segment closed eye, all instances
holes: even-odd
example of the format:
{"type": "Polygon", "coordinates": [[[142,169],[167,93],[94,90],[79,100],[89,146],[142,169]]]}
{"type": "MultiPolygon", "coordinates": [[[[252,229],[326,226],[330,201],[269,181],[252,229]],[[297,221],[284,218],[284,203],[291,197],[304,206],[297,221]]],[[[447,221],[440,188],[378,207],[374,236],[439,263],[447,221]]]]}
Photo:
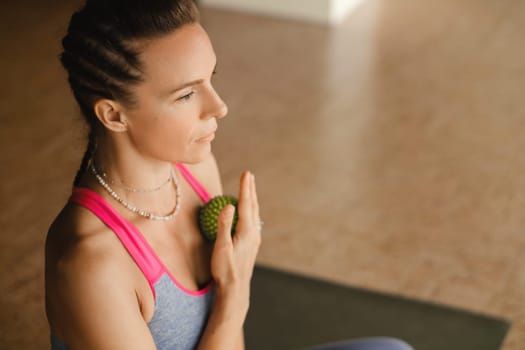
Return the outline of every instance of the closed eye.
{"type": "Polygon", "coordinates": [[[193,91],[191,91],[191,92],[185,95],[178,98],[177,101],[186,101],[190,100],[192,96],[193,96],[195,92],[193,91]]]}

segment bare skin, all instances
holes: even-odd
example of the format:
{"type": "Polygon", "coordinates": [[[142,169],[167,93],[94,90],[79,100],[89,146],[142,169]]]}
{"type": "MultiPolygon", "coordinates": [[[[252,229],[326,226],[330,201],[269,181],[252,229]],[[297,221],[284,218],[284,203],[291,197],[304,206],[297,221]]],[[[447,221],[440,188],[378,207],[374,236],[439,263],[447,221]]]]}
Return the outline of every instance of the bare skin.
{"type": "MultiPolygon", "coordinates": [[[[217,121],[226,115],[228,109],[210,84],[216,61],[208,36],[199,24],[191,24],[152,42],[142,43],[142,58],[146,80],[134,89],[137,104],[128,107],[118,101],[102,99],[95,103],[94,109],[105,131],[99,136],[95,163],[114,179],[139,188],[150,188],[165,181],[174,162],[183,162],[213,196],[223,193],[216,161],[212,155],[209,134],[218,127],[217,121]],[[170,94],[166,92],[192,81],[196,83],[170,94]]],[[[46,310],[52,331],[72,349],[156,349],[147,325],[153,316],[154,299],[148,282],[113,232],[89,211],[75,204],[68,203],[51,226],[46,243],[46,310]]],[[[248,310],[250,280],[261,239],[257,228],[259,213],[254,177],[248,172],[242,173],[239,190],[239,220],[234,238],[229,235],[232,217],[227,208],[220,214],[218,239],[213,245],[205,241],[199,233],[195,220],[197,208],[203,203],[178,172],[183,200],[181,210],[174,219],[166,222],[148,220],[126,210],[107,194],[88,170],[82,178],[80,186],[90,188],[105,198],[124,217],[138,228],[168,269],[183,286],[190,290],[199,290],[213,278],[216,286],[216,299],[198,349],[243,349],[242,327],[248,310]]],[[[119,191],[127,201],[157,213],[167,213],[174,205],[174,188],[165,185],[161,190],[150,194],[119,191]]]]}

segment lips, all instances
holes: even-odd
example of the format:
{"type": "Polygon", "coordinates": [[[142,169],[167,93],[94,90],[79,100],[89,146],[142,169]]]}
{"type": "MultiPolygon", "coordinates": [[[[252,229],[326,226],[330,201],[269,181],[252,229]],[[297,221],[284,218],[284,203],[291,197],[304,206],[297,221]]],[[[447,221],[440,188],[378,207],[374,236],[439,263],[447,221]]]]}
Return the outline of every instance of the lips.
{"type": "Polygon", "coordinates": [[[215,133],[217,129],[214,129],[213,131],[200,138],[195,141],[199,143],[204,143],[212,141],[215,137],[215,133]]]}

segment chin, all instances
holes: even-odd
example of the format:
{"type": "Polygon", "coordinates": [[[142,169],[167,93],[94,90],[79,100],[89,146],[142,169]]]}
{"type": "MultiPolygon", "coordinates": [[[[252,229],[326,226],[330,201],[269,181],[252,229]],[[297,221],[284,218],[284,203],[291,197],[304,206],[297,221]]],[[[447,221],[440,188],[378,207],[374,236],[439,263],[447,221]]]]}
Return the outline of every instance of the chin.
{"type": "Polygon", "coordinates": [[[212,145],[208,144],[204,147],[202,147],[196,152],[191,152],[193,153],[188,155],[180,162],[187,164],[197,164],[202,162],[209,158],[211,155],[211,146],[212,145]]]}

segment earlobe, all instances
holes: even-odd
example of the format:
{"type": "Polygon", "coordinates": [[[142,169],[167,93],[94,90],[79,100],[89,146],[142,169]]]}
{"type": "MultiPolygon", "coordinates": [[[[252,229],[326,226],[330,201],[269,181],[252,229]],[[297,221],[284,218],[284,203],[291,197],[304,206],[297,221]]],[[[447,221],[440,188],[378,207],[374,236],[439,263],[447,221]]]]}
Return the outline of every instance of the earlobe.
{"type": "Polygon", "coordinates": [[[106,99],[101,99],[96,102],[94,106],[94,111],[97,117],[103,126],[109,130],[116,132],[125,132],[127,129],[126,119],[121,110],[120,105],[116,102],[112,100],[106,99]]]}

